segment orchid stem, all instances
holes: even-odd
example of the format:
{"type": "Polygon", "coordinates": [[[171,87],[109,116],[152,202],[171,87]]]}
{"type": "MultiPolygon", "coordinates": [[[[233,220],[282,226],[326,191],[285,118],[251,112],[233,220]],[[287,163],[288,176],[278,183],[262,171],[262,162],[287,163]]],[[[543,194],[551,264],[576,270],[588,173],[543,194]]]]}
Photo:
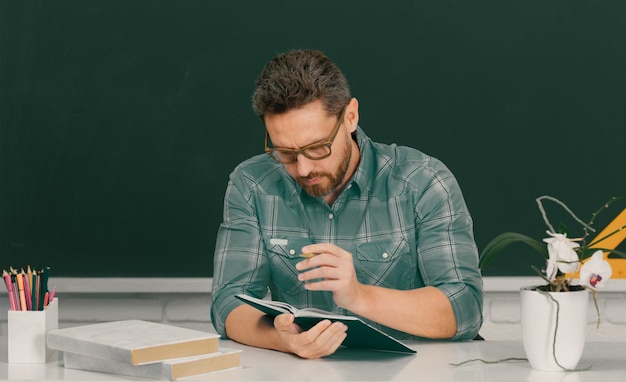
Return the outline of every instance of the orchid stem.
{"type": "Polygon", "coordinates": [[[542,216],[545,223],[549,228],[551,232],[556,233],[555,229],[550,223],[542,203],[543,200],[549,200],[560,205],[564,209],[579,223],[584,227],[595,233],[595,229],[594,229],[575,215],[574,212],[569,209],[569,207],[559,200],[555,198],[550,196],[545,195],[537,198],[536,200],[537,204],[542,216]]]}

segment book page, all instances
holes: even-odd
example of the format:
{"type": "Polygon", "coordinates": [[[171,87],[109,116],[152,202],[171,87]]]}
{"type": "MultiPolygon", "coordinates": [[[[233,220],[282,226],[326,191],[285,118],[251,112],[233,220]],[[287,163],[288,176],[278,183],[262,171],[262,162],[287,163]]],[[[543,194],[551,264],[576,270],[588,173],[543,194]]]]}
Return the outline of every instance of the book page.
{"type": "Polygon", "coordinates": [[[295,314],[298,310],[298,309],[285,302],[278,301],[262,300],[255,299],[258,303],[267,305],[272,307],[284,313],[290,313],[295,315],[295,314]]]}
{"type": "Polygon", "coordinates": [[[295,316],[304,317],[317,317],[329,319],[346,320],[354,320],[359,319],[356,317],[343,315],[326,311],[320,309],[314,308],[306,308],[302,309],[296,309],[295,316]]]}
{"type": "Polygon", "coordinates": [[[310,317],[340,320],[358,320],[358,318],[329,312],[321,309],[313,308],[308,308],[298,309],[287,303],[280,301],[259,299],[248,295],[240,294],[237,297],[245,301],[247,301],[271,308],[282,313],[290,313],[297,317],[310,317]]]}

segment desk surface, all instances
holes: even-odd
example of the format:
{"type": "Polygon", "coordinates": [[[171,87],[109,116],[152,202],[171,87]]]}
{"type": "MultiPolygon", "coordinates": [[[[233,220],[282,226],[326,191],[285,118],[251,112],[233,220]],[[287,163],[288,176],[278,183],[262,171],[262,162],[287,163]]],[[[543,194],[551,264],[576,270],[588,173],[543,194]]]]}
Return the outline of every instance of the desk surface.
{"type": "MultiPolygon", "coordinates": [[[[304,360],[288,354],[249,347],[228,341],[222,341],[221,346],[242,349],[242,368],[188,379],[190,381],[405,381],[528,381],[565,381],[570,382],[623,380],[626,369],[626,342],[587,342],[579,367],[591,366],[591,370],[571,373],[550,373],[534,371],[526,361],[511,361],[503,363],[489,364],[474,362],[460,366],[449,365],[472,359],[496,360],[511,357],[525,357],[520,342],[480,341],[459,343],[433,342],[408,343],[419,352],[414,355],[406,355],[349,349],[341,349],[332,356],[317,360],[304,360]]],[[[58,359],[44,364],[7,364],[7,341],[3,338],[0,353],[0,380],[46,380],[119,381],[123,380],[148,381],[144,379],[66,369],[58,359]]]]}

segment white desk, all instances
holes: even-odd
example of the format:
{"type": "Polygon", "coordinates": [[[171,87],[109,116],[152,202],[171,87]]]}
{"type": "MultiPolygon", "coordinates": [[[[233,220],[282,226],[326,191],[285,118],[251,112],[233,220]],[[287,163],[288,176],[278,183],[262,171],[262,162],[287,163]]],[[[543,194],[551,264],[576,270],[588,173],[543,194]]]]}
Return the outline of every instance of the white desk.
{"type": "MultiPolygon", "coordinates": [[[[411,381],[465,381],[532,381],[543,382],[562,381],[566,382],[603,381],[607,382],[624,380],[626,373],[626,343],[600,342],[588,342],[579,367],[592,366],[591,370],[571,373],[550,373],[533,371],[526,361],[514,361],[496,364],[487,364],[475,362],[461,366],[451,366],[450,364],[476,358],[491,360],[513,357],[524,357],[522,346],[516,342],[480,341],[461,343],[433,342],[408,343],[419,352],[414,355],[404,355],[348,349],[342,349],[330,357],[317,360],[303,360],[292,355],[249,347],[223,340],[221,346],[242,349],[242,369],[227,371],[201,377],[194,377],[188,381],[411,381]]],[[[59,360],[51,361],[46,364],[7,364],[6,337],[0,340],[0,380],[51,380],[65,381],[72,380],[93,381],[148,380],[115,375],[65,369],[59,360]]]]}

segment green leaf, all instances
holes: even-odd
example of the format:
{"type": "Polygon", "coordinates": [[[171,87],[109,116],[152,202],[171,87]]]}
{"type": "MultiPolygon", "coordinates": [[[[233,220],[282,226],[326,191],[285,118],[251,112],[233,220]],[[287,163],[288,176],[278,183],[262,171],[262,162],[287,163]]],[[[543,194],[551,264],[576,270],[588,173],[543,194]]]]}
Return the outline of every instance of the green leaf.
{"type": "Polygon", "coordinates": [[[489,262],[504,249],[510,245],[516,243],[523,243],[529,246],[546,259],[548,258],[547,246],[544,243],[525,235],[512,232],[506,232],[497,236],[488,243],[481,252],[479,256],[479,268],[484,269],[489,262]]]}
{"type": "Polygon", "coordinates": [[[610,254],[614,254],[623,257],[621,258],[626,258],[626,253],[618,250],[607,250],[610,254]]]}

